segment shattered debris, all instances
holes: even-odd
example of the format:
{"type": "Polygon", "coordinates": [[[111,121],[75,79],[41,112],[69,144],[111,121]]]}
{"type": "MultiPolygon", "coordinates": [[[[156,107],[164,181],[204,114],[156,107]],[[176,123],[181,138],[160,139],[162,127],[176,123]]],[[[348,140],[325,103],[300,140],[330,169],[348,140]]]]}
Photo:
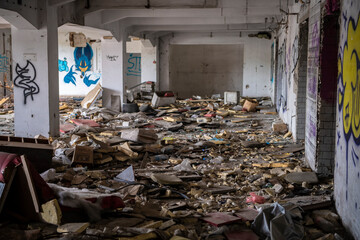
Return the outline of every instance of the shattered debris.
{"type": "MultiPolygon", "coordinates": [[[[193,99],[175,101],[172,92],[154,93],[152,108],[147,101],[138,102],[141,112],[123,113],[99,107],[97,91],[87,102],[92,102],[83,109],[75,100],[61,104],[61,137],[53,140],[54,153],[52,168],[40,174],[31,173],[33,179],[41,178],[45,185],[34,184],[39,199],[40,209],[38,226],[3,224],[0,228],[0,232],[22,232],[37,229],[42,231],[31,233],[46,239],[87,235],[93,239],[262,239],[312,239],[321,238],[338,239],[345,234],[338,216],[332,206],[331,198],[333,183],[332,178],[320,178],[304,164],[304,144],[294,144],[287,126],[279,121],[267,99],[241,99],[238,105],[232,100],[225,104],[216,96],[212,99],[197,97],[193,99]],[[50,197],[44,198],[45,189],[50,197]]],[[[0,178],[3,185],[8,182],[0,178]]]]}

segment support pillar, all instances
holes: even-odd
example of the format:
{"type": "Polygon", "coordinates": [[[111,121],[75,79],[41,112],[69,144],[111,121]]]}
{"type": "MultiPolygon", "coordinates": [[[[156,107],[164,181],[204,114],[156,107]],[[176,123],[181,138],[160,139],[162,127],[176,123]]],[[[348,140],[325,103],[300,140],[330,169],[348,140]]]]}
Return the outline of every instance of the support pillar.
{"type": "Polygon", "coordinates": [[[44,26],[39,30],[20,29],[12,26],[11,30],[12,36],[12,58],[14,90],[14,107],[15,117],[14,121],[15,129],[15,136],[24,137],[33,137],[39,134],[47,137],[51,136],[55,136],[59,134],[59,96],[58,69],[57,65],[58,57],[57,18],[56,9],[48,7],[44,17],[44,26]]]}
{"type": "Polygon", "coordinates": [[[156,83],[158,78],[158,67],[157,46],[153,46],[150,42],[149,40],[144,40],[143,42],[142,40],[141,53],[141,59],[142,57],[141,64],[141,82],[145,82],[150,81],[156,83]]]}
{"type": "Polygon", "coordinates": [[[102,94],[103,107],[105,107],[113,110],[120,111],[122,104],[125,101],[124,96],[124,73],[125,68],[124,66],[126,54],[126,41],[125,34],[123,34],[122,40],[118,42],[116,39],[103,39],[101,44],[102,54],[102,78],[103,96],[102,94]]]}

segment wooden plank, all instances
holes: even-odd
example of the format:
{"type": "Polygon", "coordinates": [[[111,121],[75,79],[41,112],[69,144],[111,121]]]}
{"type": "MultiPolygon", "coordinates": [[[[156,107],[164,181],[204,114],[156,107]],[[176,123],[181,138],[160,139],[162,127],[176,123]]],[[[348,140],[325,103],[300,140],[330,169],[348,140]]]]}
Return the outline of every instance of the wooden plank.
{"type": "Polygon", "coordinates": [[[39,205],[35,189],[30,173],[28,167],[26,160],[24,155],[23,155],[19,158],[21,158],[22,166],[26,177],[27,183],[31,196],[34,207],[36,213],[39,213],[40,211],[39,205]]]}
{"type": "Polygon", "coordinates": [[[74,163],[79,163],[92,164],[94,163],[93,152],[93,148],[88,146],[82,146],[76,145],[75,148],[72,161],[74,163]]]}
{"type": "Polygon", "coordinates": [[[241,221],[241,218],[236,217],[225,213],[217,212],[219,213],[212,213],[207,216],[208,217],[203,218],[204,221],[209,223],[210,224],[218,227],[223,225],[230,224],[236,222],[241,221]]]}
{"type": "Polygon", "coordinates": [[[140,167],[142,169],[144,169],[145,168],[148,161],[148,152],[145,152],[145,153],[142,160],[140,167]]]}
{"type": "Polygon", "coordinates": [[[42,144],[19,142],[1,141],[0,142],[0,146],[11,147],[27,148],[40,149],[44,149],[53,150],[53,146],[49,144],[42,144]]]}

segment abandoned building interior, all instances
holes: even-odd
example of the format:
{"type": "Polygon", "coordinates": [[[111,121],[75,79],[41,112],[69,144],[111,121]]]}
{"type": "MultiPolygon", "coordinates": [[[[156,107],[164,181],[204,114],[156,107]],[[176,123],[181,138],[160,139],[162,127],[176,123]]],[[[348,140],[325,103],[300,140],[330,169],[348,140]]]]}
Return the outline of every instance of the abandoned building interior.
{"type": "Polygon", "coordinates": [[[313,239],[332,240],[360,239],[360,56],[360,1],[356,0],[17,0],[0,0],[0,239],[170,239],[175,240],[198,239],[313,239]]]}

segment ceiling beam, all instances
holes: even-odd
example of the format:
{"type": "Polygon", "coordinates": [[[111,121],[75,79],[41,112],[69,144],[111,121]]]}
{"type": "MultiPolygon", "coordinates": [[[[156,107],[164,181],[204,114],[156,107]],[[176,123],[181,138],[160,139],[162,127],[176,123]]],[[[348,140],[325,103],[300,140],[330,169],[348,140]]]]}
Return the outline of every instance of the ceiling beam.
{"type": "Polygon", "coordinates": [[[103,10],[101,14],[102,16],[102,24],[106,24],[123,19],[129,17],[140,17],[138,18],[147,17],[164,17],[173,18],[171,17],[179,18],[196,17],[200,18],[201,17],[218,17],[222,16],[222,9],[218,8],[212,8],[202,9],[192,8],[190,9],[121,9],[103,10]]]}
{"type": "Polygon", "coordinates": [[[77,1],[75,0],[48,0],[48,5],[52,7],[60,7],[60,6],[68,4],[77,1]]]}
{"type": "Polygon", "coordinates": [[[79,8],[77,9],[80,14],[84,15],[95,11],[107,9],[135,9],[133,8],[141,9],[164,8],[164,9],[183,8],[216,8],[218,5],[218,0],[120,0],[90,0],[89,5],[87,0],[78,0],[75,2],[79,3],[79,8]]]}

